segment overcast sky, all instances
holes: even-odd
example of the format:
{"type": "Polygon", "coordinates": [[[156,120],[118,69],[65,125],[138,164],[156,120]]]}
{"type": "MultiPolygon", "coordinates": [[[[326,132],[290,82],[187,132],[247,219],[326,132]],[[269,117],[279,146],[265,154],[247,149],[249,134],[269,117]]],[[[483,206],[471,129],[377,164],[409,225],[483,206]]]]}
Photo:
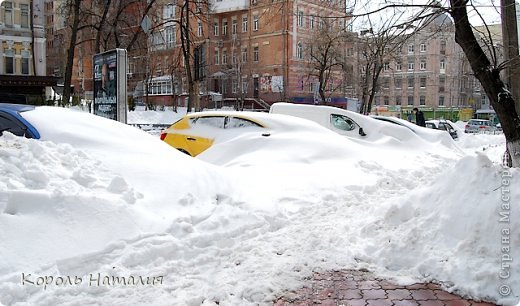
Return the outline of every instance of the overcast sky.
{"type": "MultiPolygon", "coordinates": [[[[492,24],[500,23],[500,0],[470,0],[474,7],[468,7],[468,11],[470,19],[473,25],[492,24]]],[[[426,4],[428,0],[378,0],[374,1],[358,0],[347,0],[347,6],[354,7],[354,14],[359,15],[367,13],[392,4],[413,4],[417,5],[426,4]]],[[[372,24],[379,24],[384,23],[391,24],[395,24],[396,19],[402,20],[408,18],[413,14],[417,14],[421,9],[399,8],[390,8],[378,13],[377,16],[375,14],[370,17],[372,24]]],[[[369,28],[367,24],[366,18],[360,18],[354,22],[354,30],[359,30],[369,28]]],[[[449,7],[449,0],[440,0],[444,7],[449,7]]]]}

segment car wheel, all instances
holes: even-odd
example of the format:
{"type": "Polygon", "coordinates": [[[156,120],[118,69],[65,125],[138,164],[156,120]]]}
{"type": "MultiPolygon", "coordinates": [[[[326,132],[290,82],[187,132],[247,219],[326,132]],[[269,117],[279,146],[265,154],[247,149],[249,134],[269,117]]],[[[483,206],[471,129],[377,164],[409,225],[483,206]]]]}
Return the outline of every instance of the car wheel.
{"type": "Polygon", "coordinates": [[[191,154],[185,150],[180,148],[176,148],[181,152],[187,154],[189,156],[191,156],[191,154]]]}

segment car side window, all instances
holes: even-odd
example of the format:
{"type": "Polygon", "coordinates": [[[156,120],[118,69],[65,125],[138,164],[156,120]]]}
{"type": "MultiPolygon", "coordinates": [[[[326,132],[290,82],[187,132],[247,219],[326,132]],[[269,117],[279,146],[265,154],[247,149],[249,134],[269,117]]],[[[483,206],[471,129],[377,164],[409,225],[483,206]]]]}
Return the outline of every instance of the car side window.
{"type": "Polygon", "coordinates": [[[334,127],[341,130],[347,131],[351,131],[355,129],[356,128],[356,124],[349,118],[345,116],[336,114],[331,114],[331,122],[334,127]]]}
{"type": "Polygon", "coordinates": [[[203,117],[191,118],[189,123],[193,126],[207,126],[224,129],[225,116],[206,116],[208,117],[203,117]]]}
{"type": "Polygon", "coordinates": [[[25,136],[26,128],[19,122],[15,119],[10,117],[3,114],[0,114],[0,135],[1,135],[3,131],[8,131],[18,136],[25,136]]]}
{"type": "Polygon", "coordinates": [[[263,127],[257,123],[247,119],[234,117],[228,117],[228,120],[226,121],[225,128],[236,128],[255,127],[263,127]]]}
{"type": "Polygon", "coordinates": [[[436,127],[434,123],[428,123],[427,121],[426,126],[427,127],[432,129],[436,129],[436,127]]]}

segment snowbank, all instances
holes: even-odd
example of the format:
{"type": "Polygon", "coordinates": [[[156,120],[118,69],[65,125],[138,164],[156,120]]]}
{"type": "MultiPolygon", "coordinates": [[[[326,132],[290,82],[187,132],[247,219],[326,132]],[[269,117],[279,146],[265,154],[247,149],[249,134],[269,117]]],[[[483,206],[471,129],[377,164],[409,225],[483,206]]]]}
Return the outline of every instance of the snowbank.
{"type": "Polygon", "coordinates": [[[441,146],[416,148],[348,142],[339,145],[334,136],[318,139],[310,149],[315,135],[282,133],[259,144],[261,136],[245,135],[236,147],[230,142],[221,145],[231,150],[226,157],[210,151],[202,156],[216,165],[185,156],[153,137],[134,128],[87,114],[80,115],[42,107],[31,119],[42,133],[42,142],[7,135],[0,138],[0,303],[59,304],[246,305],[266,305],[286,290],[300,287],[313,270],[365,267],[401,282],[432,280],[442,283],[447,289],[469,297],[512,305],[520,301],[520,274],[512,268],[510,277],[502,280],[498,277],[507,254],[514,259],[519,258],[519,212],[503,204],[520,202],[520,192],[510,187],[508,201],[502,197],[505,187],[519,185],[519,170],[504,171],[498,163],[499,157],[487,158],[499,152],[500,140],[496,139],[497,150],[482,150],[491,140],[475,135],[474,144],[458,143],[466,154],[441,146]],[[498,290],[502,285],[512,288],[512,296],[503,299],[498,290]],[[505,227],[510,228],[510,250],[504,250],[505,227]]]}

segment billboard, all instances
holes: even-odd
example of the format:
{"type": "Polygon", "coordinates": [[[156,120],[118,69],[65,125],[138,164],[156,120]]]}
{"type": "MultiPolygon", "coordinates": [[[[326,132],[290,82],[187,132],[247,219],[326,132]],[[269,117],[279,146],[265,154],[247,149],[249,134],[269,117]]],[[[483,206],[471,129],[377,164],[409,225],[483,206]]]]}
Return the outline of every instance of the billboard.
{"type": "Polygon", "coordinates": [[[94,82],[94,94],[93,113],[100,116],[126,123],[127,103],[127,57],[126,50],[122,49],[117,49],[94,55],[93,61],[94,72],[93,70],[94,82]]]}

